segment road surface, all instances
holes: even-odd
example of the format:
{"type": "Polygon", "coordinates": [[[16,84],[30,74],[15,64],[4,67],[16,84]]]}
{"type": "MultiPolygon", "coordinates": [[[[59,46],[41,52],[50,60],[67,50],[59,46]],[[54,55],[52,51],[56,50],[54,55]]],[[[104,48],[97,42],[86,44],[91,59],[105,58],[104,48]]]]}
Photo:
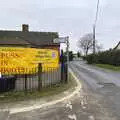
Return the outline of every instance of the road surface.
{"type": "Polygon", "coordinates": [[[120,120],[120,73],[118,72],[114,72],[94,67],[86,64],[81,61],[82,62],[78,61],[70,63],[70,67],[73,71],[74,73],[80,81],[82,85],[82,87],[79,93],[74,96],[73,98],[49,107],[31,111],[29,112],[20,113],[11,115],[8,116],[7,120],[120,120]]]}

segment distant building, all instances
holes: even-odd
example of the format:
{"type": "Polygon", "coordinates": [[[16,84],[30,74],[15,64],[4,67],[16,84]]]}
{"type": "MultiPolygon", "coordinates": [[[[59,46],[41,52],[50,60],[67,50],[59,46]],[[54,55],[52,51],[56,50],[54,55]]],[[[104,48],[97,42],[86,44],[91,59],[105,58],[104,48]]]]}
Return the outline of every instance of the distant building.
{"type": "Polygon", "coordinates": [[[22,31],[5,31],[1,30],[0,33],[0,47],[26,47],[37,48],[48,49],[46,48],[50,49],[54,49],[59,51],[60,47],[60,44],[57,44],[53,43],[53,39],[56,38],[58,38],[58,33],[56,32],[37,32],[29,31],[29,25],[23,24],[22,27],[22,31]]]}

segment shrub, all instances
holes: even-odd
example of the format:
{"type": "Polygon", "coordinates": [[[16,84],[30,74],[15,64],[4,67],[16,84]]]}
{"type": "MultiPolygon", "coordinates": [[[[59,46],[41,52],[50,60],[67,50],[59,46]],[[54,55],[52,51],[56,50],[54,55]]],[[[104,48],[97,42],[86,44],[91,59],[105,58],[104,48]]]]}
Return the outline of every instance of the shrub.
{"type": "Polygon", "coordinates": [[[94,64],[92,63],[99,64],[108,64],[118,66],[120,66],[120,50],[106,50],[108,51],[100,52],[98,53],[94,55],[95,54],[92,54],[88,55],[85,59],[87,60],[88,64],[94,64]]]}

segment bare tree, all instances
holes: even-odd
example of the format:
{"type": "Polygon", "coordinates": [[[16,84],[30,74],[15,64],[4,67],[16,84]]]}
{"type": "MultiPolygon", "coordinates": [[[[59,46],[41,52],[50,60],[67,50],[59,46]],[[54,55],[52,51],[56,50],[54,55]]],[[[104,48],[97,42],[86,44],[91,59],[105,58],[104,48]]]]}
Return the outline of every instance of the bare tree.
{"type": "Polygon", "coordinates": [[[87,55],[89,50],[92,48],[93,44],[93,39],[92,34],[86,34],[85,36],[81,37],[79,41],[78,42],[78,47],[82,49],[85,55],[87,55]]]}
{"type": "MultiPolygon", "coordinates": [[[[78,47],[82,49],[85,55],[87,56],[89,51],[93,48],[93,34],[89,33],[90,34],[87,34],[80,38],[80,40],[78,42],[78,47]]],[[[102,45],[98,45],[98,43],[96,40],[96,51],[98,52],[102,49],[102,45]]]]}

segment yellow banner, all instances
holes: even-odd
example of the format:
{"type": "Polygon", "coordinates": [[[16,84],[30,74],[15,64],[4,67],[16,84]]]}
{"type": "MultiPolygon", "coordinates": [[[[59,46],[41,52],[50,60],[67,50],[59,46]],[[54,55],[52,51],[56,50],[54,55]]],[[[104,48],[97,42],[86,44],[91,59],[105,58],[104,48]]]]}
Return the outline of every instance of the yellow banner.
{"type": "Polygon", "coordinates": [[[47,49],[43,49],[27,48],[10,47],[0,47],[0,72],[3,74],[31,74],[31,73],[36,71],[38,66],[38,63],[42,63],[43,70],[45,71],[49,68],[51,67],[52,68],[57,68],[58,66],[59,59],[58,52],[59,51],[47,49]]]}

